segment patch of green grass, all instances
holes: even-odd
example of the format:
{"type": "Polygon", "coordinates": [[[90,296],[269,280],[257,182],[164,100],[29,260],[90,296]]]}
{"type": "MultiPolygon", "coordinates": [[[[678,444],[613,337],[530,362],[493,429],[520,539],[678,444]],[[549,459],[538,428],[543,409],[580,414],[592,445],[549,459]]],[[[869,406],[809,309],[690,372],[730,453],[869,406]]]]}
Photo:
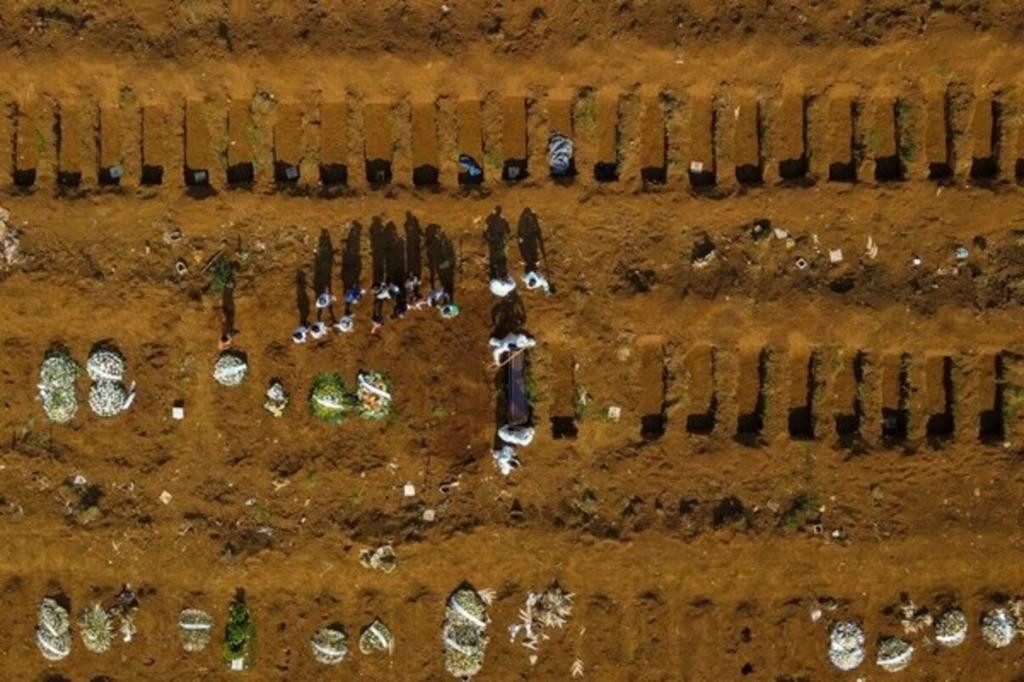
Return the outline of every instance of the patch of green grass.
{"type": "Polygon", "coordinates": [[[228,157],[229,139],[226,133],[220,137],[217,147],[218,155],[222,169],[226,171],[228,167],[228,157]]]}
{"type": "Polygon", "coordinates": [[[576,114],[576,128],[581,131],[588,134],[593,134],[597,127],[596,110],[596,103],[594,97],[586,97],[581,100],[577,107],[576,114]]]}
{"type": "Polygon", "coordinates": [[[210,269],[211,279],[208,289],[211,293],[221,293],[226,289],[234,288],[234,271],[235,267],[233,263],[225,257],[221,255],[215,262],[210,269]]]}
{"type": "Polygon", "coordinates": [[[223,657],[229,664],[239,658],[248,660],[255,632],[248,606],[242,599],[236,598],[229,606],[228,620],[225,629],[225,637],[223,649],[223,657]]]}
{"type": "Polygon", "coordinates": [[[820,507],[819,501],[814,494],[805,492],[797,496],[786,511],[781,517],[778,525],[779,529],[786,533],[793,533],[805,524],[809,517],[816,516],[820,507]]]}
{"type": "Polygon", "coordinates": [[[502,167],[502,160],[496,151],[489,147],[486,147],[484,151],[484,166],[495,171],[500,171],[502,167]]]}
{"type": "Polygon", "coordinates": [[[585,388],[581,386],[576,386],[574,390],[572,403],[575,417],[577,421],[581,422],[590,414],[595,410],[594,406],[585,388]]]}
{"type": "Polygon", "coordinates": [[[916,125],[916,113],[914,107],[909,101],[900,99],[897,103],[897,126],[900,133],[900,147],[899,151],[901,158],[907,161],[912,161],[916,158],[917,152],[917,141],[915,137],[916,125]]]}
{"type": "Polygon", "coordinates": [[[270,519],[271,515],[269,509],[261,505],[256,505],[253,509],[253,518],[259,523],[264,524],[270,519]]]}
{"type": "Polygon", "coordinates": [[[262,138],[259,129],[251,120],[246,126],[245,130],[245,134],[249,142],[254,170],[258,170],[264,168],[264,162],[259,154],[262,144],[262,138]]]}
{"type": "Polygon", "coordinates": [[[47,138],[41,130],[36,129],[35,143],[37,154],[37,156],[41,158],[45,156],[47,152],[48,146],[47,138]]]}

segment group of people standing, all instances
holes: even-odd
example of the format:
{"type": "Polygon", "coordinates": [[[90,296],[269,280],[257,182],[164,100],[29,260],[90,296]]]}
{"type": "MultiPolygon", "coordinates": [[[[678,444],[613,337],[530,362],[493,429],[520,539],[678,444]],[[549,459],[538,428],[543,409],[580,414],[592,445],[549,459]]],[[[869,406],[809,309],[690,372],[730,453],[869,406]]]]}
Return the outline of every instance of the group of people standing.
{"type": "Polygon", "coordinates": [[[379,216],[372,219],[369,231],[372,255],[372,282],[369,292],[362,286],[362,225],[355,220],[350,224],[341,260],[341,273],[343,315],[337,317],[335,307],[339,300],[333,292],[334,252],[329,233],[322,230],[316,253],[313,286],[315,293],[315,319],[311,322],[304,272],[300,272],[297,283],[298,291],[299,324],[292,334],[293,343],[301,343],[322,338],[332,329],[340,333],[350,333],[355,330],[356,307],[367,293],[372,299],[370,319],[372,333],[377,333],[388,319],[400,320],[411,310],[435,307],[442,318],[451,319],[459,315],[459,309],[454,300],[456,259],[451,242],[438,225],[430,223],[424,232],[412,213],[407,213],[403,233],[392,221],[384,222],[379,216]],[[427,258],[429,291],[424,296],[422,275],[424,245],[427,258]],[[389,302],[394,303],[389,314],[386,309],[389,302]]]}

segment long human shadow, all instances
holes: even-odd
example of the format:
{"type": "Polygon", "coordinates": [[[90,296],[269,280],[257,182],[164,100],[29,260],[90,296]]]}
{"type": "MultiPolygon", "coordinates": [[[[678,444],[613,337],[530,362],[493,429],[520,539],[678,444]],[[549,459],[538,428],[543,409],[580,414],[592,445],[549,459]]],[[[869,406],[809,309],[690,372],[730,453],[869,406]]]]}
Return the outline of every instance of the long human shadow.
{"type": "Polygon", "coordinates": [[[404,226],[406,253],[406,275],[414,277],[418,280],[422,275],[422,230],[418,220],[411,212],[407,212],[404,226]]]}
{"type": "Polygon", "coordinates": [[[341,276],[345,294],[360,285],[362,267],[361,244],[361,238],[362,226],[357,221],[353,221],[346,236],[341,262],[341,276]]]}
{"type": "Polygon", "coordinates": [[[456,280],[455,276],[456,266],[456,258],[454,248],[450,240],[438,224],[431,224],[427,225],[426,234],[427,258],[431,289],[435,289],[438,282],[450,297],[454,301],[456,280]]]}
{"type": "Polygon", "coordinates": [[[234,285],[229,286],[225,286],[222,291],[222,328],[221,341],[227,341],[233,336],[237,334],[235,323],[236,310],[234,298],[234,285]]]}
{"type": "Polygon", "coordinates": [[[512,291],[506,296],[500,299],[496,305],[492,307],[491,315],[492,329],[492,337],[501,338],[513,333],[523,331],[526,321],[526,312],[524,304],[516,291],[512,291]]]}
{"type": "Polygon", "coordinates": [[[315,256],[314,269],[314,291],[317,295],[330,291],[331,272],[333,268],[334,254],[333,244],[329,233],[326,229],[322,229],[319,237],[318,244],[315,256]]]}
{"type": "Polygon", "coordinates": [[[309,325],[310,305],[310,301],[308,293],[308,288],[307,277],[305,271],[300,269],[297,273],[295,278],[296,288],[296,304],[298,312],[300,325],[305,326],[309,325]]]}
{"type": "Polygon", "coordinates": [[[387,243],[388,239],[385,226],[379,217],[374,217],[371,222],[370,229],[370,238],[372,257],[372,283],[374,288],[385,285],[387,278],[387,243]]]}
{"type": "Polygon", "coordinates": [[[389,220],[384,231],[386,255],[387,281],[389,285],[395,285],[397,289],[393,317],[399,317],[404,314],[407,308],[407,301],[404,283],[406,275],[406,248],[405,241],[398,233],[396,225],[389,220]]]}
{"type": "Polygon", "coordinates": [[[506,248],[509,237],[511,233],[508,221],[503,218],[500,205],[487,217],[484,237],[488,245],[489,259],[489,271],[491,279],[504,279],[508,274],[506,248]]]}
{"type": "Polygon", "coordinates": [[[525,208],[522,212],[518,221],[517,238],[521,255],[527,272],[539,270],[541,258],[546,262],[547,258],[544,245],[542,230],[537,215],[529,208],[525,208]]]}

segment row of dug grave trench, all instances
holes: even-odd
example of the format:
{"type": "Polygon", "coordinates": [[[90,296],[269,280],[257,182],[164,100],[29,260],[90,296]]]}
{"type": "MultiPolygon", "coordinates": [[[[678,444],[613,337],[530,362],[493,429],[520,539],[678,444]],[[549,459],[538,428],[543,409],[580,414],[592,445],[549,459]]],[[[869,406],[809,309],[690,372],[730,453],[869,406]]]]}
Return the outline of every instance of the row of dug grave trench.
{"type": "Polygon", "coordinates": [[[158,186],[207,190],[218,188],[379,188],[391,185],[431,188],[518,183],[601,184],[633,190],[664,185],[706,191],[781,182],[798,186],[818,181],[883,183],[913,180],[992,182],[1024,178],[1024,143],[1017,103],[1010,90],[949,83],[900,91],[838,85],[822,90],[788,86],[770,92],[701,86],[678,90],[642,87],[624,91],[587,88],[565,93],[492,94],[482,97],[368,99],[351,92],[331,100],[321,94],[287,100],[263,93],[246,98],[136,100],[127,88],[116,102],[43,97],[0,99],[0,157],[11,161],[0,170],[0,183],[16,188],[57,187],[72,192],[80,188],[158,186]],[[547,137],[557,131],[576,143],[569,176],[550,178],[547,161],[547,137]],[[483,170],[482,176],[468,173],[457,163],[460,155],[472,157],[483,170]]]}
{"type": "MultiPolygon", "coordinates": [[[[653,441],[676,429],[700,436],[723,435],[754,447],[777,439],[837,441],[841,444],[900,447],[928,443],[938,447],[947,442],[976,442],[1000,444],[1024,437],[1024,356],[1005,351],[939,352],[918,354],[837,348],[725,348],[702,344],[690,348],[677,360],[669,362],[663,337],[640,337],[632,372],[638,393],[620,414],[639,420],[640,437],[653,441]]],[[[544,373],[553,373],[553,398],[549,410],[553,438],[575,438],[586,418],[608,419],[607,407],[590,402],[576,382],[578,371],[568,353],[556,354],[544,373]]]]}

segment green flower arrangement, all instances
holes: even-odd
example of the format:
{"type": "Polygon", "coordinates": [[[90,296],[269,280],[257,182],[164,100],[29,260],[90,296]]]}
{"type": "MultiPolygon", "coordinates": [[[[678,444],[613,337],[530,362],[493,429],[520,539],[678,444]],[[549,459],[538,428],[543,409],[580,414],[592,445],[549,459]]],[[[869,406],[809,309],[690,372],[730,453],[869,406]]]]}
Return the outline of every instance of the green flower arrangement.
{"type": "Polygon", "coordinates": [[[223,650],[224,658],[232,670],[242,670],[248,668],[252,645],[255,633],[249,610],[243,599],[236,598],[229,606],[228,620],[225,629],[225,638],[223,650]]]}
{"type": "Polygon", "coordinates": [[[334,373],[320,373],[314,378],[309,397],[309,405],[311,413],[317,418],[327,422],[337,423],[342,421],[347,413],[352,409],[352,399],[351,394],[338,374],[334,373]]]}

